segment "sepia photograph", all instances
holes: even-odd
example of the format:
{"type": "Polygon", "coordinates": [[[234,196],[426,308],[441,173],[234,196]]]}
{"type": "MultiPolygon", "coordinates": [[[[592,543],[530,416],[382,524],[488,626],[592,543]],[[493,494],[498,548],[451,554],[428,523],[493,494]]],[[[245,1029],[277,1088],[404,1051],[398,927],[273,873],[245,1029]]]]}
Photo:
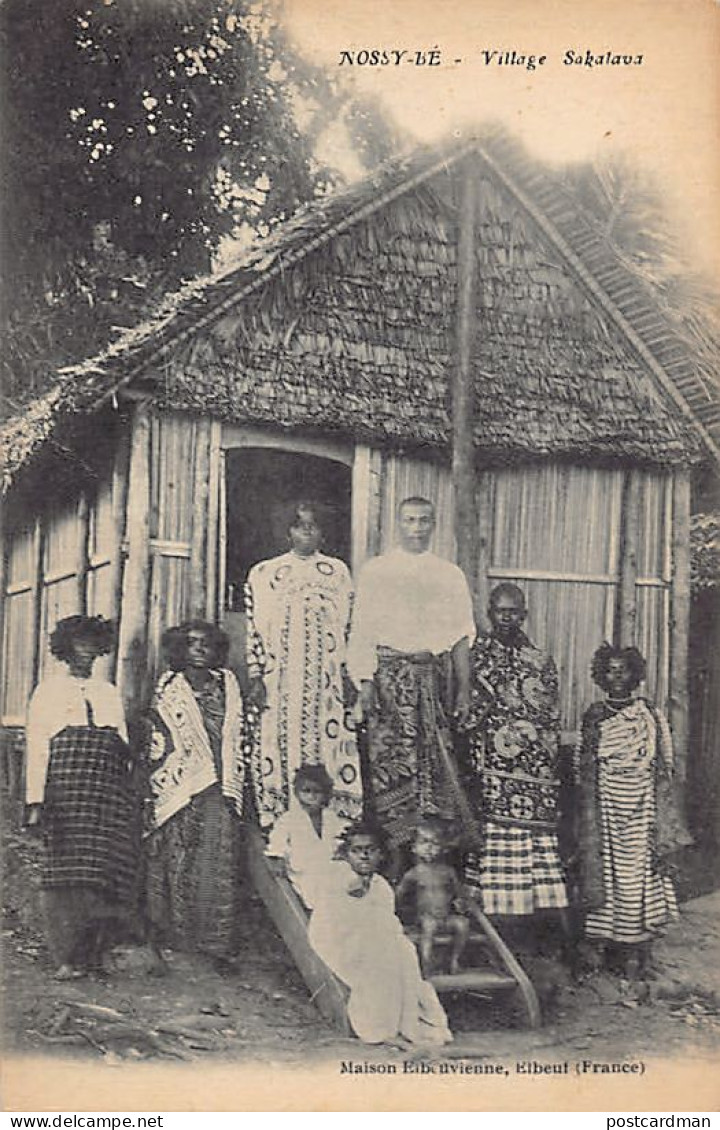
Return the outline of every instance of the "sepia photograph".
{"type": "Polygon", "coordinates": [[[713,0],[560,0],[552,5],[491,0],[0,0],[2,274],[0,424],[0,806],[2,813],[2,1102],[8,1111],[558,1111],[715,1111],[720,1096],[720,12],[713,0]]]}

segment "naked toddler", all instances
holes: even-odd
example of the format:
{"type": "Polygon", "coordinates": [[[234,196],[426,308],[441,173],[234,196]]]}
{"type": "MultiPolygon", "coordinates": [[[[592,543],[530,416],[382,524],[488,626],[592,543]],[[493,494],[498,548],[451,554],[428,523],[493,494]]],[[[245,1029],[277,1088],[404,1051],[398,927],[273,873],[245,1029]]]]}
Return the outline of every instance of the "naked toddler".
{"type": "Polygon", "coordinates": [[[444,822],[431,816],[422,817],[418,825],[413,848],[416,864],[404,874],[397,888],[398,905],[414,894],[417,914],[417,924],[420,930],[419,953],[423,976],[432,974],[438,934],[449,933],[452,939],[449,969],[452,974],[458,972],[460,959],[469,935],[470,924],[464,912],[464,890],[456,871],[444,860],[448,845],[448,833],[444,822]]]}

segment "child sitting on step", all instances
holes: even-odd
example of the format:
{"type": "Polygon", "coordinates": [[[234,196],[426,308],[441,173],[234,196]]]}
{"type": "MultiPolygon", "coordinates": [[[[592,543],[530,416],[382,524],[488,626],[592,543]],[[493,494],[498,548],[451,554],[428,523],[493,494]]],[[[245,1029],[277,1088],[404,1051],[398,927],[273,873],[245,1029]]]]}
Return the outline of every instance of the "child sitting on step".
{"type": "Polygon", "coordinates": [[[450,845],[447,824],[439,818],[427,815],[421,818],[418,824],[413,847],[416,863],[402,877],[396,891],[398,906],[413,898],[416,912],[416,923],[420,931],[418,946],[421,966],[424,977],[430,976],[435,970],[438,935],[450,934],[452,944],[448,971],[457,974],[461,957],[469,936],[470,924],[465,914],[464,890],[458,875],[445,858],[450,845]]]}
{"type": "Polygon", "coordinates": [[[305,764],[298,769],[293,780],[293,800],[288,811],[279,817],[271,831],[266,851],[275,875],[286,875],[307,908],[313,908],[317,886],[325,882],[328,867],[337,853],[338,844],[347,823],[328,808],[333,790],[333,782],[323,765],[317,764],[305,764]]]}
{"type": "Polygon", "coordinates": [[[344,837],[344,861],[331,864],[328,885],[319,890],[308,933],[309,942],[325,963],[349,988],[348,1017],[356,1036],[368,1043],[388,1043],[396,1046],[419,1045],[442,1045],[452,1039],[445,1014],[432,985],[422,978],[415,947],[405,935],[395,912],[394,893],[389,883],[377,872],[383,853],[383,835],[375,825],[358,820],[348,828],[344,837]]]}

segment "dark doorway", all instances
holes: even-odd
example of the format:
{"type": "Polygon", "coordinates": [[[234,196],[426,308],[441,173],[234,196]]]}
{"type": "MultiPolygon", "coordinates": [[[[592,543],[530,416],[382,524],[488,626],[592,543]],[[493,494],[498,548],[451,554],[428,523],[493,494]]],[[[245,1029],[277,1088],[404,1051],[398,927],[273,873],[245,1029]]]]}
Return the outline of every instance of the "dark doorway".
{"type": "Polygon", "coordinates": [[[317,456],[264,448],[230,449],[226,455],[226,580],[225,609],[231,611],[242,611],[243,586],[250,568],[259,561],[284,553],[288,550],[287,530],[293,509],[299,501],[313,501],[317,506],[324,535],[322,551],[350,563],[351,543],[351,468],[342,463],[317,456]]]}

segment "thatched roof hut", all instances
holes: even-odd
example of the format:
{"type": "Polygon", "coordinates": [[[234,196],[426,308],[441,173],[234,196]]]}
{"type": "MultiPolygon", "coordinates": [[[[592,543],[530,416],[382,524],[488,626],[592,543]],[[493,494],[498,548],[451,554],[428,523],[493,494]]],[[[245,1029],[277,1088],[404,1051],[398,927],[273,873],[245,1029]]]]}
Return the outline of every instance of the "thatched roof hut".
{"type": "Polygon", "coordinates": [[[684,338],[662,313],[649,289],[622,264],[552,178],[501,131],[491,131],[482,140],[419,153],[389,164],[347,190],[312,205],[244,256],[237,266],[184,288],[154,319],[125,333],[102,355],[63,371],[56,386],[0,432],[4,474],[11,477],[59,419],[97,408],[126,385],[150,380],[158,403],[208,412],[225,419],[343,431],[373,439],[442,445],[449,440],[448,381],[454,345],[447,335],[455,304],[457,200],[453,196],[453,173],[465,158],[474,157],[480,182],[478,315],[483,324],[474,359],[477,395],[477,446],[487,452],[626,457],[654,462],[683,462],[698,455],[697,436],[717,458],[720,442],[718,394],[703,378],[684,338]]]}
{"type": "Polygon", "coordinates": [[[100,356],[63,372],[57,385],[0,433],[11,537],[5,571],[5,638],[14,657],[2,678],[5,723],[16,724],[42,664],[46,634],[57,616],[82,607],[120,617],[119,677],[131,703],[142,700],[143,673],[155,666],[161,627],[191,613],[232,621],[235,594],[249,563],[277,534],[277,512],[301,487],[321,495],[334,518],[336,547],[356,565],[393,539],[394,505],[404,493],[430,493],[441,506],[436,548],[459,559],[471,577],[481,616],[489,585],[502,576],[519,580],[530,597],[532,633],[556,653],[562,672],[564,724],[570,734],[591,691],[588,656],[605,635],[637,640],[650,657],[649,690],[672,707],[679,746],[685,743],[690,480],[693,469],[719,460],[720,428],[717,399],[688,348],[642,281],[619,262],[568,195],[501,131],[490,130],[477,140],[419,152],[383,167],[364,181],[309,207],[221,274],[188,286],[148,323],[126,333],[100,356]]]}

